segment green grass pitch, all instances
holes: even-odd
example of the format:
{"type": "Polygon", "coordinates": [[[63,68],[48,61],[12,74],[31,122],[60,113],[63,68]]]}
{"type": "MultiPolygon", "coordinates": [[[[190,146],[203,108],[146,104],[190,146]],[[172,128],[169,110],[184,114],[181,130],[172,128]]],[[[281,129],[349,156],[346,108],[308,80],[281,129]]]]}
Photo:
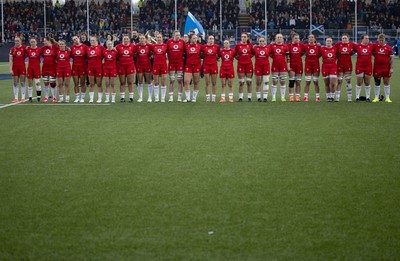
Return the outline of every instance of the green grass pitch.
{"type": "MultiPolygon", "coordinates": [[[[23,104],[0,109],[0,260],[398,260],[400,256],[400,60],[395,58],[395,75],[391,82],[391,104],[346,103],[344,90],[341,103],[327,103],[322,90],[322,103],[257,103],[209,104],[204,101],[204,79],[197,104],[166,104],[129,103],[104,106],[35,106],[23,104]]],[[[0,104],[9,104],[13,97],[10,79],[0,82],[0,104]]],[[[7,64],[1,64],[0,73],[7,73],[7,64]]]]}

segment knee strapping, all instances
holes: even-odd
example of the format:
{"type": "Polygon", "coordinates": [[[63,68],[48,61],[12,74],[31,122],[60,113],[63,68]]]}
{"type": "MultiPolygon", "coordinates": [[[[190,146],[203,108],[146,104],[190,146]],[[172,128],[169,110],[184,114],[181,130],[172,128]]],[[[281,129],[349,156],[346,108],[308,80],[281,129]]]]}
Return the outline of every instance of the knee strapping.
{"type": "Polygon", "coordinates": [[[264,75],[262,78],[263,82],[265,83],[269,83],[270,76],[268,75],[264,75]]]}
{"type": "Polygon", "coordinates": [[[294,80],[290,79],[289,80],[289,88],[294,88],[295,84],[295,80],[293,79],[294,80]]]}
{"type": "Polygon", "coordinates": [[[381,82],[381,79],[379,78],[375,78],[374,76],[375,86],[380,86],[381,82]]]}
{"type": "Polygon", "coordinates": [[[280,77],[280,81],[285,81],[287,77],[286,75],[281,75],[280,77]]]}
{"type": "Polygon", "coordinates": [[[310,82],[312,77],[310,76],[305,76],[305,80],[308,82],[310,82]]]}

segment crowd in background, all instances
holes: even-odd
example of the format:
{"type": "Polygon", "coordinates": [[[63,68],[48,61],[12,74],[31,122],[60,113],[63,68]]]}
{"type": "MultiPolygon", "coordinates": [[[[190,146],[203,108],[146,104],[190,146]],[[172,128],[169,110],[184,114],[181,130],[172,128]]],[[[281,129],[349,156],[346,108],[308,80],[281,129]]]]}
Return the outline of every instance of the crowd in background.
{"type": "MultiPolygon", "coordinates": [[[[4,11],[5,41],[11,41],[15,36],[20,35],[26,40],[29,36],[39,37],[43,32],[44,23],[43,19],[44,13],[43,2],[38,0],[31,0],[24,2],[5,0],[4,5],[4,11]]],[[[119,37],[130,30],[129,22],[131,14],[130,1],[116,0],[106,0],[101,3],[91,0],[89,5],[90,15],[90,32],[95,34],[104,40],[107,33],[111,33],[119,37]]],[[[55,34],[58,38],[70,41],[72,36],[80,32],[87,32],[86,3],[72,0],[67,0],[64,6],[57,2],[54,6],[50,0],[46,4],[47,31],[55,34]]],[[[175,28],[175,1],[169,0],[141,0],[139,8],[139,22],[134,26],[142,32],[158,30],[168,37],[175,28]]],[[[301,0],[288,1],[272,0],[268,2],[268,20],[267,25],[268,29],[276,29],[309,28],[309,1],[301,0]]],[[[370,28],[396,29],[400,30],[400,1],[372,0],[369,4],[365,0],[357,2],[358,20],[370,28]]],[[[325,29],[352,29],[355,1],[328,1],[314,0],[312,14],[313,24],[324,25],[325,29]]],[[[178,2],[177,13],[178,28],[184,28],[185,18],[189,11],[199,20],[205,30],[213,30],[217,32],[220,28],[219,16],[220,12],[220,1],[184,0],[178,2]]],[[[222,0],[223,29],[235,29],[238,25],[239,9],[239,0],[222,0]]],[[[248,25],[255,29],[265,29],[264,0],[253,0],[247,10],[250,15],[248,25]]]]}
{"type": "MultiPolygon", "coordinates": [[[[309,24],[310,11],[309,6],[309,1],[299,0],[289,2],[285,1],[268,1],[267,11],[267,25],[268,29],[280,29],[307,28],[309,24]]],[[[334,1],[325,1],[317,0],[313,2],[312,11],[312,24],[324,25],[324,29],[352,29],[356,1],[344,1],[340,0],[334,1]]],[[[369,4],[364,0],[357,2],[358,22],[361,22],[367,26],[378,29],[395,29],[400,28],[400,0],[393,4],[393,1],[377,0],[372,0],[369,4]]],[[[265,29],[264,1],[258,0],[254,0],[249,9],[250,14],[249,23],[253,29],[265,29]]]]}

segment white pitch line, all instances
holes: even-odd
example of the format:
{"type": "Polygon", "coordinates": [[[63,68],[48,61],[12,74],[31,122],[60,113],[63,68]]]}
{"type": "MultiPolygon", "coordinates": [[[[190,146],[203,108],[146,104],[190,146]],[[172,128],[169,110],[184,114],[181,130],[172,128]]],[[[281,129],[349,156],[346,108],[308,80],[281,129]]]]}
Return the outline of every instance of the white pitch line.
{"type": "Polygon", "coordinates": [[[20,104],[21,103],[19,100],[19,102],[7,104],[0,106],[0,109],[12,106],[20,104]]]}
{"type": "Polygon", "coordinates": [[[33,104],[27,103],[23,105],[26,106],[108,106],[112,104],[72,104],[64,103],[66,104],[60,103],[50,103],[44,104],[46,103],[33,104]]]}

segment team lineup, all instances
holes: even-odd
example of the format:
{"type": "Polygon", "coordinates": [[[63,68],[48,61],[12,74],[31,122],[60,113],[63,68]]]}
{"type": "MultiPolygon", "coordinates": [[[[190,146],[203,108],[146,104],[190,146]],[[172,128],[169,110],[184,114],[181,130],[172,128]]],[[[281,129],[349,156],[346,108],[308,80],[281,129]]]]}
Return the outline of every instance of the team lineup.
{"type": "Polygon", "coordinates": [[[393,49],[385,42],[385,35],[379,35],[377,43],[370,43],[368,35],[362,35],[360,43],[350,42],[347,34],[342,35],[342,40],[334,45],[332,38],[327,38],[324,46],[316,42],[316,37],[310,33],[307,44],[300,43],[299,35],[293,33],[291,43],[285,45],[282,34],[277,34],[274,42],[268,45],[263,37],[258,38],[258,45],[251,45],[248,34],[242,33],[240,42],[233,48],[228,40],[224,40],[222,48],[214,42],[214,37],[210,35],[204,45],[198,44],[198,38],[195,34],[185,35],[182,40],[180,31],[175,31],[172,38],[165,43],[162,34],[156,34],[154,44],[145,35],[139,34],[139,43],[131,43],[129,36],[124,36],[121,43],[115,46],[112,40],[107,40],[105,47],[99,44],[96,37],[90,37],[90,42],[83,41],[77,36],[73,36],[73,45],[68,47],[63,39],[57,42],[50,37],[44,38],[44,47],[38,47],[36,38],[29,39],[30,46],[24,46],[20,38],[15,38],[15,44],[10,51],[10,72],[13,78],[14,103],[19,102],[24,103],[26,96],[25,78],[28,78],[28,101],[33,102],[33,87],[36,88],[37,101],[41,103],[42,91],[42,80],[44,92],[43,102],[70,102],[70,82],[72,77],[74,85],[75,103],[85,103],[87,77],[89,84],[89,104],[94,102],[95,86],[97,86],[97,103],[116,103],[116,78],[119,77],[120,101],[125,102],[126,85],[128,87],[129,101],[134,102],[134,93],[135,71],[137,78],[137,102],[143,102],[144,85],[147,85],[148,98],[147,102],[165,102],[167,93],[167,78],[169,74],[168,102],[174,102],[175,83],[178,87],[177,102],[196,102],[202,73],[205,79],[206,102],[217,102],[217,75],[221,82],[221,94],[219,102],[234,102],[233,78],[235,79],[234,61],[237,60],[236,74],[239,84],[237,101],[242,102],[244,98],[244,86],[247,86],[247,101],[253,101],[252,79],[254,74],[256,82],[256,97],[259,102],[269,102],[270,81],[271,77],[271,101],[275,103],[279,84],[281,101],[286,101],[286,82],[289,78],[289,102],[308,102],[311,81],[315,89],[315,102],[321,102],[319,80],[321,73],[323,78],[328,102],[340,102],[342,83],[346,83],[347,101],[353,101],[353,90],[351,79],[353,68],[351,57],[356,54],[355,74],[357,79],[355,91],[355,101],[360,101],[361,85],[365,86],[366,102],[379,102],[381,81],[383,80],[385,102],[390,102],[390,79],[393,73],[393,49]],[[370,97],[372,76],[374,80],[374,99],[370,97]],[[305,81],[302,100],[301,92],[303,73],[305,81]],[[228,99],[226,99],[226,89],[228,85],[228,99]],[[105,90],[103,90],[103,78],[105,83],[105,90]],[[25,62],[26,57],[28,61],[27,69],[25,62]],[[306,61],[303,67],[303,55],[306,61]]]}

